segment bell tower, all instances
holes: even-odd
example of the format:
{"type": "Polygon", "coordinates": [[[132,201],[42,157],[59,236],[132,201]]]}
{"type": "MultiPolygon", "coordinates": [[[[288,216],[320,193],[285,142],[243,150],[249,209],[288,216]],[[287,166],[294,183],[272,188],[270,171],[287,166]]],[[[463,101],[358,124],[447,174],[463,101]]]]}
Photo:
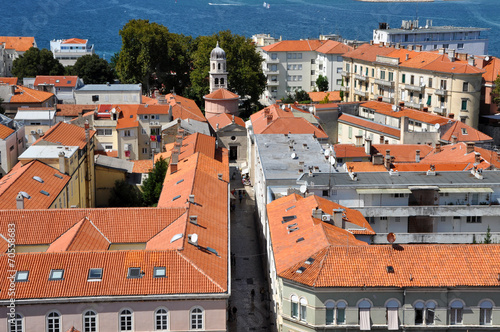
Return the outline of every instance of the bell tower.
{"type": "Polygon", "coordinates": [[[219,47],[218,41],[216,47],[211,51],[210,58],[210,69],[209,73],[210,77],[210,93],[211,93],[221,88],[227,89],[227,81],[226,60],[226,55],[224,50],[219,47]]]}

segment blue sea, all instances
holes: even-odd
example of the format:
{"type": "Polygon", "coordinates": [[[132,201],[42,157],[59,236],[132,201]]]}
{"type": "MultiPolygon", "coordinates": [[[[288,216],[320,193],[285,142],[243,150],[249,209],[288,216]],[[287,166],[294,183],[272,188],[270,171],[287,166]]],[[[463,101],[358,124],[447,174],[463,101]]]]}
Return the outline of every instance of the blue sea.
{"type": "Polygon", "coordinates": [[[276,37],[281,36],[285,39],[318,38],[319,34],[337,33],[348,39],[371,40],[372,30],[378,27],[378,22],[388,22],[391,27],[399,27],[403,19],[413,19],[418,16],[424,25],[426,19],[432,19],[434,25],[474,26],[491,29],[483,33],[489,40],[489,55],[500,56],[500,0],[476,0],[423,2],[419,3],[371,3],[348,0],[267,0],[269,8],[264,8],[262,0],[68,0],[19,0],[17,1],[3,1],[1,8],[0,35],[15,36],[35,36],[38,48],[49,48],[50,39],[61,39],[73,37],[87,39],[94,45],[97,53],[109,60],[114,53],[119,51],[121,46],[120,30],[130,19],[146,19],[165,25],[172,32],[195,36],[212,34],[222,30],[228,30],[248,37],[257,33],[269,33],[276,37]]]}

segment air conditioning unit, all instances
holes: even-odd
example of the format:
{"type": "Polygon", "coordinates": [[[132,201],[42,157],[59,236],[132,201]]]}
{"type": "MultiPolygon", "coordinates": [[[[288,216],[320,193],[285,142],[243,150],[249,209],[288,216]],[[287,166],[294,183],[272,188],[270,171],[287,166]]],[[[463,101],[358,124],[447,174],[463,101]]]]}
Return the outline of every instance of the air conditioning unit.
{"type": "Polygon", "coordinates": [[[154,126],[154,122],[150,122],[151,127],[153,124],[154,126]]]}
{"type": "Polygon", "coordinates": [[[129,144],[124,144],[124,151],[129,151],[129,144]]]}
{"type": "Polygon", "coordinates": [[[324,221],[327,222],[331,220],[331,215],[327,214],[323,214],[321,218],[323,222],[324,221]]]}
{"type": "Polygon", "coordinates": [[[160,122],[155,122],[155,125],[160,125],[160,122]]]}
{"type": "Polygon", "coordinates": [[[41,129],[37,129],[38,134],[43,134],[43,130],[41,129]]]}
{"type": "Polygon", "coordinates": [[[37,133],[35,130],[31,130],[31,134],[34,135],[37,133]]]}

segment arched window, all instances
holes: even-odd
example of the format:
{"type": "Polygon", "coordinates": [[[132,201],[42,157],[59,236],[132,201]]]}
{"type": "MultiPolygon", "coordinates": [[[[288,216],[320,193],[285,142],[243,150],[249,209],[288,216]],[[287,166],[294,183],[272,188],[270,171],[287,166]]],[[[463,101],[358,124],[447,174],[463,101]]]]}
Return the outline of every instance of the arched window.
{"type": "Polygon", "coordinates": [[[221,78],[220,80],[220,84],[223,85],[224,83],[224,78],[221,78]]]}
{"type": "Polygon", "coordinates": [[[97,332],[97,313],[92,310],[87,310],[83,315],[83,331],[86,332],[97,332]]]}
{"type": "Polygon", "coordinates": [[[301,298],[300,301],[300,320],[302,321],[306,321],[307,317],[307,301],[305,298],[301,298]]]}
{"type": "Polygon", "coordinates": [[[370,313],[371,303],[366,300],[362,300],[358,305],[358,312],[359,320],[360,330],[369,330],[371,329],[370,318],[370,313]]]}
{"type": "Polygon", "coordinates": [[[492,312],[493,304],[490,300],[485,300],[480,303],[480,325],[491,325],[492,323],[492,319],[491,321],[492,316],[492,312]]]}
{"type": "Polygon", "coordinates": [[[133,313],[131,310],[127,309],[123,309],[120,313],[119,318],[119,323],[120,331],[131,331],[133,330],[132,325],[133,327],[133,313]]]}
{"type": "Polygon", "coordinates": [[[221,63],[218,63],[218,70],[222,69],[221,68],[221,63]]]}
{"type": "Polygon", "coordinates": [[[328,301],[325,303],[326,313],[326,325],[330,325],[334,324],[334,317],[335,303],[332,301],[328,301]]]}
{"type": "Polygon", "coordinates": [[[291,298],[291,317],[293,318],[297,318],[299,317],[298,306],[299,299],[298,296],[294,295],[292,295],[291,298]]]}
{"type": "Polygon", "coordinates": [[[10,320],[9,327],[9,332],[23,332],[23,317],[21,314],[17,313],[16,312],[14,319],[10,320]]]}
{"type": "Polygon", "coordinates": [[[215,70],[215,64],[214,62],[212,66],[213,70],[215,70]]]}
{"type": "Polygon", "coordinates": [[[427,325],[433,325],[434,323],[434,314],[436,306],[436,304],[435,303],[431,301],[426,304],[425,305],[423,301],[419,301],[414,304],[415,316],[415,325],[423,325],[425,321],[426,326],[427,325]]]}
{"type": "Polygon", "coordinates": [[[450,305],[450,325],[453,325],[462,324],[463,320],[463,303],[459,300],[454,300],[450,305]]]}
{"type": "Polygon", "coordinates": [[[190,324],[191,330],[199,330],[203,329],[203,319],[204,311],[201,307],[196,307],[191,310],[190,315],[191,320],[190,324]]]}
{"type": "Polygon", "coordinates": [[[219,79],[217,78],[215,78],[215,85],[218,85],[219,83],[219,79]]]}
{"type": "Polygon", "coordinates": [[[435,314],[436,304],[433,302],[431,301],[426,303],[425,320],[426,325],[432,325],[434,324],[434,320],[435,314]]]}
{"type": "Polygon", "coordinates": [[[158,331],[164,330],[168,330],[168,313],[166,309],[162,308],[159,309],[155,311],[155,330],[160,330],[158,331]]]}
{"type": "Polygon", "coordinates": [[[54,312],[50,312],[47,316],[47,332],[61,332],[61,326],[60,315],[58,312],[52,311],[54,312]]]}
{"type": "Polygon", "coordinates": [[[418,301],[418,302],[414,304],[415,316],[415,325],[423,325],[423,321],[425,308],[423,301],[418,301]]]}
{"type": "Polygon", "coordinates": [[[387,320],[388,330],[398,330],[399,328],[398,317],[398,313],[399,303],[395,300],[391,300],[386,304],[387,314],[387,320]]]}
{"type": "Polygon", "coordinates": [[[343,301],[339,301],[337,302],[336,321],[337,325],[341,325],[345,324],[345,312],[347,304],[343,301]]]}

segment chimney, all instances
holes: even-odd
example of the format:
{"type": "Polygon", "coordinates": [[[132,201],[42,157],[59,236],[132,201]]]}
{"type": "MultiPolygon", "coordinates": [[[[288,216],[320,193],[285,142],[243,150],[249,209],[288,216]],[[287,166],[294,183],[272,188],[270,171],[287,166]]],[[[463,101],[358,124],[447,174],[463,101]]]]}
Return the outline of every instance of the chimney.
{"type": "Polygon", "coordinates": [[[391,168],[391,157],[390,155],[386,155],[384,159],[384,167],[388,170],[392,169],[391,168]]]}
{"type": "Polygon", "coordinates": [[[456,56],[458,60],[463,61],[467,61],[468,57],[468,54],[466,53],[456,53],[456,56]]]}
{"type": "Polygon", "coordinates": [[[382,154],[378,153],[372,157],[372,161],[373,165],[383,165],[384,163],[384,156],[382,154]]]}
{"type": "Polygon", "coordinates": [[[188,203],[189,202],[190,203],[194,203],[195,201],[194,202],[195,195],[189,195],[188,203]]]}
{"type": "Polygon", "coordinates": [[[475,152],[475,163],[478,164],[481,162],[481,154],[479,152],[475,152]]]}
{"type": "Polygon", "coordinates": [[[441,143],[435,143],[435,153],[437,153],[441,152],[441,143]]]}
{"type": "Polygon", "coordinates": [[[422,45],[416,45],[415,47],[415,51],[419,52],[422,51],[422,45]]]}
{"type": "Polygon", "coordinates": [[[480,69],[483,69],[486,63],[485,59],[483,58],[477,58],[476,61],[477,59],[476,63],[476,67],[480,69]]]}
{"type": "Polygon", "coordinates": [[[386,152],[386,158],[389,157],[390,157],[390,150],[387,149],[386,152]]]}
{"type": "Polygon", "coordinates": [[[383,99],[380,95],[378,98],[377,96],[377,101],[382,102],[383,99]]]}
{"type": "Polygon", "coordinates": [[[17,87],[16,85],[11,85],[10,88],[10,95],[14,96],[15,95],[15,91],[17,87]]]}
{"type": "Polygon", "coordinates": [[[374,43],[374,41],[372,40],[370,40],[370,45],[373,45],[374,43]]]}
{"type": "Polygon", "coordinates": [[[401,48],[401,44],[400,43],[396,43],[395,49],[396,47],[396,49],[400,49],[401,48]]]}
{"type": "Polygon", "coordinates": [[[58,155],[59,159],[59,171],[64,174],[66,174],[65,165],[65,155],[64,151],[60,151],[58,155]]]}
{"type": "Polygon", "coordinates": [[[371,156],[371,154],[372,140],[370,138],[366,138],[365,141],[365,154],[371,156]]]}
{"type": "Polygon", "coordinates": [[[19,192],[16,198],[16,208],[19,209],[24,209],[24,198],[22,194],[20,193],[19,192]]]}
{"type": "Polygon", "coordinates": [[[379,144],[384,144],[384,136],[382,135],[381,134],[379,144]]]}
{"type": "Polygon", "coordinates": [[[387,145],[389,144],[389,140],[387,139],[386,138],[384,144],[388,144],[387,145]]]}
{"type": "Polygon", "coordinates": [[[414,45],[408,45],[407,49],[408,47],[408,50],[413,51],[414,49],[414,45]]]}
{"type": "Polygon", "coordinates": [[[454,135],[452,135],[451,138],[451,142],[452,144],[456,144],[457,142],[457,137],[454,135]]]}
{"type": "Polygon", "coordinates": [[[468,154],[472,152],[474,152],[475,143],[473,142],[467,142],[466,145],[467,143],[467,147],[466,154],[468,154]]]}
{"type": "Polygon", "coordinates": [[[449,51],[448,49],[448,57],[451,62],[454,62],[455,60],[455,51],[454,49],[450,49],[449,51]]]}
{"type": "Polygon", "coordinates": [[[343,219],[344,209],[333,209],[333,222],[334,226],[339,227],[337,228],[345,229],[345,222],[343,219]]]}
{"type": "Polygon", "coordinates": [[[362,145],[362,141],[363,137],[360,135],[356,135],[355,138],[355,146],[357,147],[361,147],[362,145]]]}
{"type": "Polygon", "coordinates": [[[84,129],[85,127],[85,139],[88,144],[90,138],[89,131],[89,123],[87,119],[85,122],[84,129]]]}
{"type": "Polygon", "coordinates": [[[444,55],[445,53],[445,48],[439,48],[438,54],[439,53],[440,55],[444,55]]]}
{"type": "Polygon", "coordinates": [[[471,66],[475,66],[475,59],[473,55],[469,56],[468,60],[468,64],[471,66]]]}
{"type": "Polygon", "coordinates": [[[422,111],[424,112],[428,112],[428,107],[423,107],[422,111]]]}
{"type": "Polygon", "coordinates": [[[415,162],[418,163],[420,162],[420,150],[416,150],[415,153],[415,162]]]}
{"type": "Polygon", "coordinates": [[[177,171],[179,152],[178,150],[174,149],[172,152],[169,166],[171,174],[176,172],[177,171]]]}
{"type": "Polygon", "coordinates": [[[317,219],[321,219],[322,215],[323,214],[322,209],[318,208],[314,208],[316,209],[312,209],[312,217],[317,219]]]}
{"type": "Polygon", "coordinates": [[[451,113],[449,115],[448,113],[448,117],[451,119],[454,119],[454,115],[455,114],[451,113]]]}
{"type": "Polygon", "coordinates": [[[406,53],[406,61],[410,60],[409,59],[409,53],[406,53]]]}
{"type": "Polygon", "coordinates": [[[270,114],[268,115],[267,116],[267,123],[268,125],[272,122],[273,116],[274,115],[270,114]]]}

